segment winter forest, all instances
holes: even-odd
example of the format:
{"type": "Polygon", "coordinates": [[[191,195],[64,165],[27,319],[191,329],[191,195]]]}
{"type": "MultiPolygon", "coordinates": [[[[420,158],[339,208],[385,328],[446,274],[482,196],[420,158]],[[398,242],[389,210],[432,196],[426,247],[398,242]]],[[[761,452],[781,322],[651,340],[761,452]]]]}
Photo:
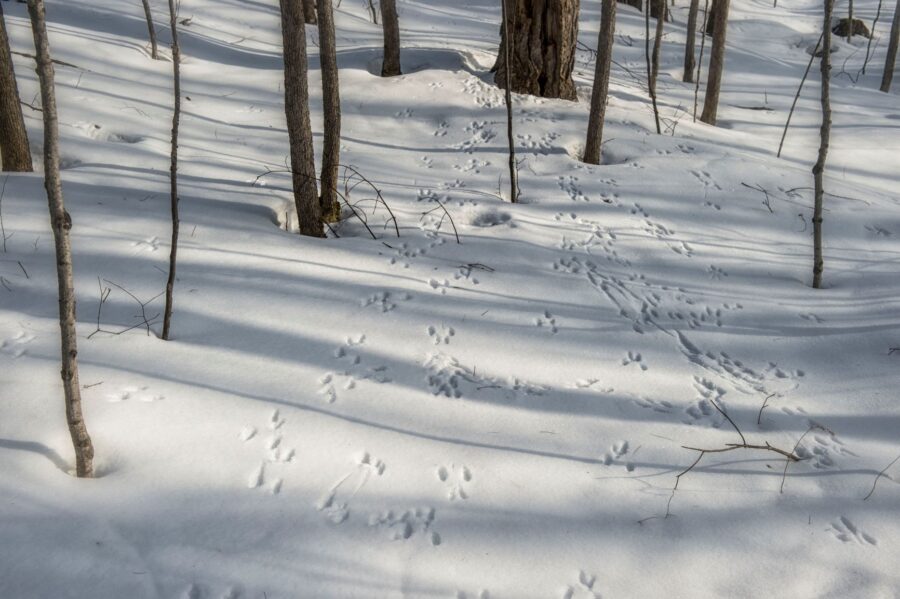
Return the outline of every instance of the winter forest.
{"type": "Polygon", "coordinates": [[[900,1],[869,0],[1,0],[0,19],[0,598],[330,599],[900,598],[900,81],[896,81],[900,1]]]}

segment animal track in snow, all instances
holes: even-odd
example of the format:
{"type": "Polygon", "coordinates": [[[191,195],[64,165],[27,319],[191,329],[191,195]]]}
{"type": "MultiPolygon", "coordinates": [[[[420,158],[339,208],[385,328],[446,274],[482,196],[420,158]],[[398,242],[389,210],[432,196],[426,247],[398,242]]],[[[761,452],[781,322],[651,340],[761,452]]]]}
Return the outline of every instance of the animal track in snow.
{"type": "Polygon", "coordinates": [[[484,108],[492,108],[504,105],[504,97],[496,86],[488,85],[480,79],[471,75],[463,84],[463,91],[472,96],[475,103],[484,108]]]}
{"type": "Polygon", "coordinates": [[[630,211],[631,214],[635,215],[639,214],[645,218],[649,218],[649,213],[641,207],[639,203],[634,203],[632,208],[630,211]]]}
{"type": "Polygon", "coordinates": [[[824,319],[812,313],[806,313],[804,314],[799,314],[799,318],[806,320],[819,324],[826,322],[824,319]]]}
{"type": "Polygon", "coordinates": [[[713,401],[721,406],[721,401],[726,391],[706,378],[694,376],[694,387],[697,391],[699,396],[697,400],[685,409],[686,417],[683,421],[686,424],[696,424],[702,422],[707,422],[714,428],[719,428],[724,420],[713,405],[713,401]]]}
{"type": "Polygon", "coordinates": [[[801,444],[797,446],[795,452],[800,458],[808,461],[813,468],[825,470],[836,466],[837,457],[857,457],[857,455],[845,447],[843,442],[832,431],[813,424],[816,432],[807,436],[801,444]]]}
{"type": "Polygon", "coordinates": [[[341,524],[349,517],[350,511],[348,503],[372,477],[381,477],[387,468],[385,463],[364,451],[356,459],[356,467],[352,470],[337,480],[316,505],[316,509],[322,513],[326,519],[335,524],[341,524]]]}
{"type": "Polygon", "coordinates": [[[536,155],[549,155],[554,146],[554,142],[559,138],[559,134],[555,132],[549,132],[542,135],[539,139],[529,134],[517,134],[516,137],[519,144],[527,150],[536,155]]]}
{"type": "Polygon", "coordinates": [[[441,325],[439,328],[433,325],[427,327],[426,331],[430,338],[431,338],[434,345],[449,344],[451,339],[455,334],[454,328],[441,325]]]}
{"type": "Polygon", "coordinates": [[[707,270],[710,279],[715,280],[720,280],[728,276],[727,272],[720,268],[713,265],[710,265],[707,270]]]}
{"type": "Polygon", "coordinates": [[[138,252],[144,250],[151,252],[155,252],[159,250],[160,241],[158,237],[154,236],[145,240],[138,241],[133,243],[132,246],[135,247],[138,252]]]}
{"type": "Polygon", "coordinates": [[[492,164],[488,161],[484,160],[477,160],[473,158],[462,164],[456,164],[452,167],[456,170],[466,173],[471,173],[478,174],[482,171],[480,170],[492,164]]]}
{"type": "Polygon", "coordinates": [[[866,225],[864,229],[878,237],[887,237],[891,236],[891,232],[884,228],[874,225],[866,225]]]}
{"type": "Polygon", "coordinates": [[[555,334],[558,332],[558,328],[556,324],[556,318],[548,311],[544,311],[541,317],[535,318],[535,323],[538,328],[548,328],[551,334],[555,334]]]}
{"type": "Polygon", "coordinates": [[[448,466],[439,466],[436,471],[437,478],[443,483],[445,483],[447,488],[448,498],[451,501],[458,499],[464,500],[468,499],[468,493],[467,488],[472,481],[473,477],[470,469],[464,465],[458,466],[451,464],[448,466]]]}
{"type": "Polygon", "coordinates": [[[401,511],[390,510],[373,514],[369,518],[369,526],[385,530],[391,540],[410,540],[415,534],[420,534],[428,539],[431,545],[436,546],[441,545],[441,536],[431,529],[435,516],[435,508],[425,507],[409,509],[401,511]]]}
{"type": "Polygon", "coordinates": [[[626,357],[621,360],[622,366],[627,366],[631,364],[637,364],[642,371],[646,371],[648,367],[643,361],[641,354],[637,352],[628,351],[626,357]]]}
{"type": "Polygon", "coordinates": [[[14,336],[4,340],[0,344],[0,352],[10,355],[14,359],[19,358],[26,354],[27,349],[27,345],[34,341],[35,336],[28,334],[24,331],[20,331],[14,336]]]}
{"type": "Polygon", "coordinates": [[[492,127],[490,127],[487,121],[474,121],[465,127],[464,131],[470,134],[470,138],[454,145],[452,147],[463,151],[467,153],[473,153],[477,147],[488,143],[496,137],[496,133],[492,127]]]}
{"type": "Polygon", "coordinates": [[[423,366],[427,372],[426,381],[433,395],[442,395],[449,398],[459,398],[463,396],[463,387],[467,385],[471,391],[486,393],[493,391],[499,392],[506,400],[515,400],[521,395],[543,395],[547,388],[528,383],[515,377],[511,377],[505,381],[478,375],[475,371],[464,366],[456,359],[443,353],[432,353],[427,356],[423,366]]]}
{"type": "Polygon", "coordinates": [[[644,409],[650,409],[656,412],[663,413],[670,413],[673,411],[674,407],[671,402],[664,400],[656,400],[639,396],[633,400],[635,404],[644,409]]]}
{"type": "Polygon", "coordinates": [[[668,246],[676,253],[684,256],[689,258],[693,256],[694,252],[693,247],[686,242],[682,241],[675,245],[668,246]]]}
{"type": "Polygon", "coordinates": [[[258,466],[251,472],[247,480],[247,488],[252,489],[264,489],[273,494],[279,494],[284,480],[279,476],[273,476],[270,471],[267,476],[267,470],[274,469],[276,473],[282,473],[282,465],[293,461],[295,450],[284,445],[281,430],[285,422],[277,409],[272,411],[266,425],[268,432],[264,439],[258,435],[256,427],[249,426],[242,429],[238,438],[247,445],[255,439],[261,443],[263,455],[258,466]]]}
{"type": "Polygon", "coordinates": [[[127,386],[114,393],[110,393],[106,395],[107,401],[114,403],[134,399],[148,403],[165,399],[164,395],[158,394],[154,394],[148,391],[148,386],[143,385],[141,386],[127,386]]]}
{"type": "Polygon", "coordinates": [[[561,594],[562,599],[600,599],[600,595],[594,589],[596,581],[596,576],[588,574],[582,570],[579,573],[579,577],[578,584],[566,586],[561,594]]]}
{"type": "MultiPolygon", "coordinates": [[[[610,448],[603,456],[600,461],[604,465],[608,466],[621,460],[629,451],[629,442],[624,440],[615,443],[610,448]]],[[[630,472],[634,470],[634,465],[630,463],[625,464],[626,469],[630,472]]]]}
{"type": "Polygon", "coordinates": [[[411,117],[414,111],[410,108],[404,108],[406,109],[396,112],[394,116],[398,118],[405,119],[411,117]]]}
{"type": "Polygon", "coordinates": [[[706,187],[713,188],[717,190],[722,190],[722,188],[719,184],[715,182],[710,173],[705,171],[699,170],[691,170],[690,173],[700,182],[706,187]]]}
{"type": "Polygon", "coordinates": [[[383,313],[391,311],[397,307],[394,301],[406,301],[410,300],[412,296],[410,294],[403,292],[395,294],[389,291],[384,291],[372,295],[361,301],[362,307],[375,306],[380,309],[383,313]]]}
{"type": "Polygon", "coordinates": [[[839,540],[845,543],[849,543],[854,542],[862,545],[877,546],[878,542],[876,538],[863,531],[845,516],[840,516],[840,518],[832,523],[828,530],[839,540]]]}
{"type": "Polygon", "coordinates": [[[366,380],[370,380],[380,384],[391,382],[388,372],[388,367],[382,364],[373,366],[363,364],[362,356],[357,348],[363,345],[366,340],[365,335],[361,335],[356,338],[348,337],[344,343],[334,351],[334,359],[346,366],[341,370],[328,372],[319,379],[320,386],[319,393],[325,396],[329,404],[335,402],[338,396],[338,387],[347,391],[355,389],[358,383],[366,380]]]}
{"type": "Polygon", "coordinates": [[[718,211],[722,210],[721,205],[708,201],[704,201],[703,206],[705,207],[712,208],[718,211]]]}
{"type": "Polygon", "coordinates": [[[571,175],[566,175],[557,177],[557,183],[560,189],[566,193],[572,201],[579,202],[579,201],[588,202],[589,200],[587,196],[585,196],[581,188],[578,184],[578,177],[571,175]]]}

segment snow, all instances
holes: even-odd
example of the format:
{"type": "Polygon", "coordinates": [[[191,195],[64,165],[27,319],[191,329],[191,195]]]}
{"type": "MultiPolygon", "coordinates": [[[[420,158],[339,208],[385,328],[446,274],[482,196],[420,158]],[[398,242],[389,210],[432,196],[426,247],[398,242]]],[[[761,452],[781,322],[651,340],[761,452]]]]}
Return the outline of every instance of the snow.
{"type": "MultiPolygon", "coordinates": [[[[693,86],[680,82],[686,3],[678,3],[664,44],[658,91],[666,134],[656,136],[643,82],[643,18],[620,4],[603,166],[580,164],[593,66],[586,50],[577,55],[578,103],[515,96],[522,204],[506,203],[505,110],[491,76],[499,22],[496,1],[400,0],[404,76],[378,78],[381,36],[362,2],[343,2],[336,14],[344,124],[341,157],[380,187],[397,218],[401,237],[363,185],[352,192],[378,240],[351,218],[339,227],[340,239],[316,240],[294,235],[285,132],[277,4],[234,0],[184,0],[181,170],[182,230],[172,342],[158,340],[169,245],[168,151],[171,103],[170,61],[150,61],[140,2],[83,2],[47,1],[53,56],[81,68],[56,67],[65,196],[73,220],[81,375],[87,423],[96,447],[98,479],[76,480],[62,403],[53,247],[40,175],[9,174],[2,205],[7,247],[0,264],[0,595],[7,597],[335,597],[345,598],[900,597],[900,463],[886,472],[866,502],[877,475],[899,453],[900,409],[896,393],[900,320],[900,101],[877,91],[890,19],[882,15],[868,74],[859,76],[866,40],[835,40],[834,126],[827,168],[825,290],[811,290],[811,173],[818,136],[818,73],[814,66],[779,160],[774,156],[791,101],[819,32],[819,2],[733,2],[719,128],[692,122],[693,86]],[[711,402],[718,402],[752,445],[769,443],[804,457],[782,476],[785,460],[770,451],[710,454],[672,490],[676,478],[698,455],[681,447],[719,448],[741,439],[711,402]]],[[[14,50],[32,52],[24,4],[4,4],[14,50]]],[[[600,1],[584,0],[579,41],[595,47],[600,1]]],[[[311,44],[312,113],[317,139],[322,131],[317,45],[311,44]]],[[[27,58],[15,56],[22,99],[30,103],[38,84],[27,58]]],[[[39,152],[40,114],[25,108],[32,145],[39,152]]],[[[855,1],[855,15],[870,24],[877,2],[855,1]]],[[[168,41],[164,3],[155,2],[157,30],[168,41]]]]}

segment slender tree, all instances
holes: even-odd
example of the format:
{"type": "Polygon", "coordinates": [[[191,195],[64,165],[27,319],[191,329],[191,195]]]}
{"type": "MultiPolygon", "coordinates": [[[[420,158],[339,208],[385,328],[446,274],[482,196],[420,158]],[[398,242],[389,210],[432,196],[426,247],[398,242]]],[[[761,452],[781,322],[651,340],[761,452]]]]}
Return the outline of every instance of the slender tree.
{"type": "Polygon", "coordinates": [[[699,0],[691,0],[686,28],[686,39],[684,59],[683,82],[692,83],[695,65],[695,54],[697,21],[699,10],[699,0]]]}
{"type": "MultiPolygon", "coordinates": [[[[692,118],[695,123],[697,119],[698,100],[704,54],[706,37],[705,30],[701,35],[701,41],[698,61],[697,64],[697,73],[695,81],[692,118]]],[[[709,7],[709,0],[704,0],[704,20],[708,19],[709,7]]]]}
{"type": "Polygon", "coordinates": [[[886,57],[884,70],[880,90],[886,93],[890,91],[891,84],[898,51],[898,45],[900,45],[900,0],[898,0],[891,29],[889,45],[886,57]]]}
{"type": "Polygon", "coordinates": [[[158,47],[156,33],[151,11],[149,0],[142,0],[146,20],[148,28],[149,37],[151,45],[151,55],[154,60],[159,60],[158,51],[158,47]]]}
{"type": "Polygon", "coordinates": [[[293,190],[300,234],[322,238],[323,230],[320,205],[317,188],[313,141],[309,110],[309,93],[307,77],[308,72],[305,28],[301,0],[280,0],[284,54],[285,108],[289,140],[293,190]]]}
{"type": "Polygon", "coordinates": [[[306,24],[317,24],[317,15],[316,4],[317,0],[303,0],[304,20],[306,24]]]}
{"type": "Polygon", "coordinates": [[[2,7],[0,4],[0,157],[3,171],[31,172],[33,168],[27,133],[22,112],[9,41],[6,30],[2,7]]]}
{"type": "Polygon", "coordinates": [[[340,206],[337,196],[338,169],[340,160],[341,114],[339,82],[339,71],[337,66],[335,32],[332,0],[317,0],[320,57],[322,78],[324,123],[321,174],[320,211],[325,222],[334,222],[340,219],[340,206]]]}
{"type": "Polygon", "coordinates": [[[848,0],[848,25],[847,40],[849,44],[852,40],[854,33],[853,0],[848,0]]]}
{"type": "Polygon", "coordinates": [[[710,17],[714,19],[713,30],[713,39],[710,54],[710,63],[704,105],[700,120],[705,123],[716,126],[718,104],[722,77],[724,68],[727,25],[729,6],[729,0],[713,0],[713,6],[710,17]]]}
{"type": "Polygon", "coordinates": [[[616,0],[603,0],[601,11],[601,21],[599,30],[594,82],[593,86],[587,135],[584,157],[584,162],[591,164],[599,164],[601,157],[602,138],[609,84],[611,60],[614,45],[616,0]]]}
{"type": "MultiPolygon", "coordinates": [[[[657,134],[661,134],[661,129],[656,94],[656,89],[654,71],[652,64],[654,59],[650,49],[650,13],[649,8],[644,12],[645,24],[645,55],[647,76],[648,92],[651,100],[657,134]]],[[[650,2],[655,0],[647,0],[650,2]]]]}
{"type": "Polygon", "coordinates": [[[876,28],[882,8],[883,0],[879,0],[877,6],[876,13],[870,28],[870,34],[867,41],[866,53],[862,69],[862,74],[866,74],[866,69],[870,59],[872,42],[875,35],[876,28]]]}
{"type": "Polygon", "coordinates": [[[175,0],[168,0],[170,16],[170,24],[172,39],[172,50],[174,97],[174,105],[171,136],[170,167],[170,198],[172,230],[169,266],[169,270],[165,294],[165,300],[164,321],[162,335],[162,340],[169,340],[172,314],[173,310],[173,293],[176,276],[176,265],[180,219],[179,215],[177,169],[178,171],[178,140],[181,108],[180,89],[180,50],[177,31],[177,14],[175,0]]]}
{"type": "Polygon", "coordinates": [[[823,205],[824,191],[824,170],[830,141],[831,119],[830,93],[831,51],[831,28],[834,0],[824,0],[824,6],[821,69],[821,99],[822,120],[820,130],[820,144],[817,160],[813,167],[812,171],[814,178],[814,213],[812,218],[814,234],[814,248],[813,287],[817,289],[821,287],[822,276],[824,269],[824,262],[822,244],[823,205]]]}
{"type": "Polygon", "coordinates": [[[507,78],[513,92],[545,97],[577,100],[576,88],[572,76],[575,58],[576,39],[578,26],[579,0],[510,0],[504,25],[501,26],[501,42],[497,61],[493,68],[497,85],[501,87],[507,87],[507,78]],[[510,68],[506,69],[503,58],[506,43],[510,44],[510,68]]]}
{"type": "MultiPolygon", "coordinates": [[[[507,115],[508,162],[510,181],[510,201],[513,203],[517,202],[519,193],[518,184],[517,168],[515,152],[513,123],[512,96],[510,86],[505,86],[505,102],[507,115]]],[[[509,36],[509,23],[507,19],[508,10],[508,0],[501,0],[502,11],[501,12],[503,36],[509,36]]],[[[505,44],[503,58],[504,66],[508,73],[510,66],[510,57],[509,46],[505,44]]]]}
{"type": "Polygon", "coordinates": [[[28,0],[27,4],[30,16],[36,54],[37,72],[40,84],[44,126],[44,182],[47,195],[52,229],[54,234],[58,281],[59,313],[61,336],[61,375],[64,392],[67,422],[75,453],[77,477],[92,477],[94,449],[83,418],[78,374],[76,328],[76,303],[70,234],[72,220],[65,208],[60,177],[58,123],[54,83],[54,73],[46,27],[45,7],[43,0],[28,0]]]}
{"type": "MultiPolygon", "coordinates": [[[[661,47],[664,28],[664,19],[657,18],[655,27],[653,51],[652,58],[652,76],[654,91],[656,90],[656,83],[658,78],[661,47]]],[[[662,14],[666,7],[666,0],[654,0],[653,5],[657,7],[657,14],[662,14]]]]}
{"type": "Polygon", "coordinates": [[[400,51],[399,20],[396,5],[396,0],[380,0],[380,4],[382,17],[384,45],[384,53],[381,77],[396,76],[401,74],[400,51]]]}

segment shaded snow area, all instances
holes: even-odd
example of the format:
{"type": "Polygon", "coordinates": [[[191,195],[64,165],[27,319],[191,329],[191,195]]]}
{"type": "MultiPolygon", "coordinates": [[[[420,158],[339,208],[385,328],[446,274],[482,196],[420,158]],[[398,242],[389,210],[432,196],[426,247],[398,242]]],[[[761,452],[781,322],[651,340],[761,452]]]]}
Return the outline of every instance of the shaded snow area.
{"type": "MultiPolygon", "coordinates": [[[[784,121],[821,26],[819,1],[733,1],[718,128],[692,122],[693,86],[680,81],[687,3],[678,1],[663,44],[659,92],[664,134],[657,136],[643,78],[643,17],[620,4],[602,167],[580,164],[594,65],[588,48],[577,55],[578,103],[514,96],[515,140],[520,158],[521,204],[500,201],[497,182],[507,194],[505,106],[491,74],[498,41],[499,4],[490,0],[399,0],[404,76],[380,79],[381,35],[362,0],[343,0],[336,13],[343,114],[342,158],[382,190],[400,229],[362,184],[350,193],[378,240],[351,216],[325,241],[294,234],[277,1],[183,0],[181,232],[172,342],[158,339],[169,250],[168,150],[172,100],[170,60],[151,61],[141,6],[136,0],[47,1],[50,39],[57,65],[64,194],[72,216],[80,360],[86,420],[96,448],[97,479],[76,480],[63,408],[53,246],[40,173],[8,176],[1,205],[7,246],[0,260],[0,592],[3,598],[654,598],[900,598],[900,461],[875,480],[900,450],[900,304],[900,100],[878,91],[893,3],[885,2],[867,75],[860,75],[866,39],[834,39],[833,128],[825,198],[825,289],[812,290],[811,168],[819,141],[818,66],[810,73],[780,160],[774,158],[784,121]],[[799,463],[764,449],[709,453],[672,488],[702,450],[743,442],[797,452],[799,463]]],[[[14,51],[33,53],[24,3],[3,3],[14,51]]],[[[313,130],[321,142],[321,89],[316,28],[309,28],[313,130]]],[[[580,43],[596,48],[600,2],[582,0],[580,43]]],[[[15,55],[22,100],[32,104],[38,85],[29,58],[15,55]]],[[[40,152],[41,113],[24,109],[35,156],[40,152]]],[[[161,43],[170,39],[164,2],[153,2],[161,43]]],[[[871,24],[876,0],[856,0],[854,14],[871,24]]]]}

